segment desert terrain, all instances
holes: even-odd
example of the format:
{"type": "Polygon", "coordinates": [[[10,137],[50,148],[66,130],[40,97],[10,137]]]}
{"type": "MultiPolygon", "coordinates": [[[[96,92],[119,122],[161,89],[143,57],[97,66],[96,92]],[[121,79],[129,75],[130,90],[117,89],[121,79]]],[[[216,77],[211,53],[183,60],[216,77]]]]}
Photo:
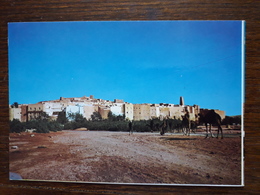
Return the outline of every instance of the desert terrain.
{"type": "Polygon", "coordinates": [[[23,179],[36,180],[44,180],[88,182],[136,183],[169,184],[188,184],[241,185],[241,138],[239,130],[224,130],[224,139],[210,138],[205,139],[204,131],[198,132],[189,136],[184,136],[180,133],[167,133],[162,136],[158,133],[134,133],[130,135],[126,132],[92,131],[78,131],[66,130],[58,132],[53,132],[45,134],[33,133],[10,133],[10,172],[19,174],[23,179]]]}

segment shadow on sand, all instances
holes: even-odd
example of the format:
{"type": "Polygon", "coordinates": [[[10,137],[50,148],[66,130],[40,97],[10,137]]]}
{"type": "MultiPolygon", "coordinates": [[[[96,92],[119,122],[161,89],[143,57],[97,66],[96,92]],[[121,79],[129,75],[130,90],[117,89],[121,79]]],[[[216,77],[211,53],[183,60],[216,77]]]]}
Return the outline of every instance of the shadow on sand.
{"type": "Polygon", "coordinates": [[[159,138],[167,141],[178,140],[197,140],[197,138],[171,138],[161,137],[163,138],[159,138]]]}

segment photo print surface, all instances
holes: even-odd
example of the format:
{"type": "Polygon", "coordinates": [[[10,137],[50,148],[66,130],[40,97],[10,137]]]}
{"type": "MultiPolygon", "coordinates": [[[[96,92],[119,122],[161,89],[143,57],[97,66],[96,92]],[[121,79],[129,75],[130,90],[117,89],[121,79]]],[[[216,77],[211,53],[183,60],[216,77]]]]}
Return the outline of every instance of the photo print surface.
{"type": "Polygon", "coordinates": [[[55,181],[120,184],[153,185],[182,185],[243,186],[243,145],[244,57],[245,21],[89,21],[87,22],[20,22],[8,24],[9,93],[10,128],[9,171],[11,180],[55,181]]]}

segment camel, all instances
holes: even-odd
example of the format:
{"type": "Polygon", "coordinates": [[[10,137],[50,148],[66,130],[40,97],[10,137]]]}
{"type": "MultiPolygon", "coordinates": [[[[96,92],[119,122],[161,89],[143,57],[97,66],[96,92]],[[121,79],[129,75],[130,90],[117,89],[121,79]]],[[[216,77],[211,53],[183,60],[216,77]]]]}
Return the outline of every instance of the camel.
{"type": "Polygon", "coordinates": [[[206,129],[206,136],[205,138],[209,137],[208,136],[209,131],[211,135],[211,137],[214,137],[211,131],[211,126],[213,125],[217,125],[218,129],[217,139],[219,135],[219,132],[221,132],[221,137],[223,140],[223,132],[221,126],[221,118],[219,114],[217,114],[214,110],[210,110],[206,113],[201,113],[197,114],[199,115],[199,123],[205,123],[206,129]],[[210,125],[209,130],[208,129],[208,124],[210,125]]]}
{"type": "Polygon", "coordinates": [[[182,125],[183,135],[190,135],[191,124],[189,116],[189,113],[187,113],[183,116],[182,117],[182,125]]]}

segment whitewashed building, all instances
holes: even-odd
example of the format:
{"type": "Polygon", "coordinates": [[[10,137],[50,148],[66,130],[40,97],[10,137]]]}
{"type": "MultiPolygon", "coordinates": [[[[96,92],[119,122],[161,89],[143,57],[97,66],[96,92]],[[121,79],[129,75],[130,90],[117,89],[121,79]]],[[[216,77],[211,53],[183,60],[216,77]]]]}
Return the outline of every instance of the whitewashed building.
{"type": "Polygon", "coordinates": [[[68,120],[72,120],[72,117],[71,119],[70,114],[80,114],[84,116],[84,110],[83,105],[77,104],[75,105],[71,105],[67,106],[65,110],[66,116],[68,119],[68,120]]]}
{"type": "Polygon", "coordinates": [[[114,103],[110,106],[110,110],[112,113],[113,114],[117,116],[120,115],[121,117],[124,113],[124,104],[122,103],[114,103]]]}

